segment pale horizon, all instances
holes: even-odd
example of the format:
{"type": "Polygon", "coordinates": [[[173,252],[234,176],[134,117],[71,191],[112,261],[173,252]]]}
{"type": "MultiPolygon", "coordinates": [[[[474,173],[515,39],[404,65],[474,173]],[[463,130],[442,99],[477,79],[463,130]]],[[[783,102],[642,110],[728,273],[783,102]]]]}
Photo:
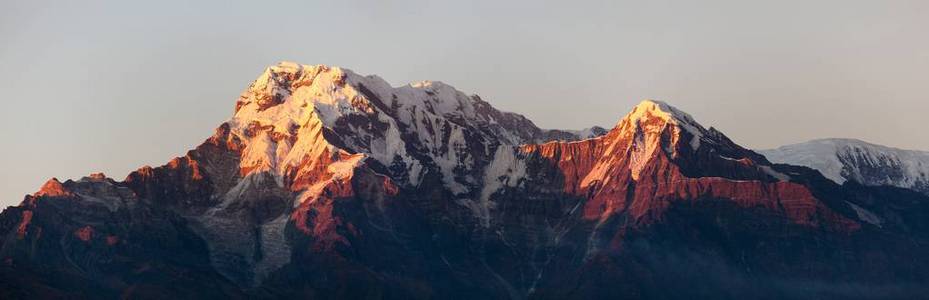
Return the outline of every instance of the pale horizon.
{"type": "Polygon", "coordinates": [[[476,94],[499,109],[522,114],[544,129],[610,128],[643,99],[661,100],[691,114],[702,126],[715,127],[746,148],[765,149],[823,138],[849,138],[901,149],[929,151],[929,134],[922,133],[929,108],[929,40],[924,37],[929,24],[929,3],[914,1],[837,1],[758,3],[718,1],[690,4],[587,1],[581,4],[524,2],[512,3],[477,2],[436,4],[422,1],[406,1],[389,5],[357,1],[329,4],[272,4],[178,3],[66,3],[50,7],[29,3],[10,3],[0,14],[0,95],[4,95],[0,136],[6,143],[0,155],[6,170],[0,179],[0,206],[15,205],[50,178],[75,179],[100,171],[119,181],[138,167],[161,165],[195,147],[231,116],[238,95],[268,66],[284,61],[345,67],[363,75],[378,75],[395,86],[423,80],[441,81],[469,94],[476,94]]]}

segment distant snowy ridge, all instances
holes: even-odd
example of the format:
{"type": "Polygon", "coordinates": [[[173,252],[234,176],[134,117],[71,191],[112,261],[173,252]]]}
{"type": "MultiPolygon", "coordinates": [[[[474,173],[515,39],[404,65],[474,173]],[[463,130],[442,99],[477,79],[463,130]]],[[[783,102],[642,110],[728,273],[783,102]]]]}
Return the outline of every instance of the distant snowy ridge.
{"type": "Polygon", "coordinates": [[[783,146],[778,148],[758,151],[773,162],[805,166],[818,170],[826,177],[840,184],[850,180],[861,184],[875,186],[886,185],[912,189],[929,195],[929,152],[899,149],[865,142],[860,140],[850,139],[820,139],[802,143],[783,146]]]}
{"type": "Polygon", "coordinates": [[[604,135],[609,131],[603,127],[595,126],[579,130],[568,130],[566,131],[576,136],[581,139],[586,139],[593,138],[604,135]]]}

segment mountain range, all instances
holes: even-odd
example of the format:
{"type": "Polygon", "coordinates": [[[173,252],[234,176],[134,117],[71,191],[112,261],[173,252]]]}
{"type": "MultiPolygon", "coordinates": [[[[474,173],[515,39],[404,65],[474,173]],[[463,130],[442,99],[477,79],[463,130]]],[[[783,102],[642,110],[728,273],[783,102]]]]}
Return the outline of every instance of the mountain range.
{"type": "Polygon", "coordinates": [[[420,299],[736,298],[775,299],[921,298],[929,289],[929,200],[918,184],[894,184],[906,180],[881,181],[879,174],[912,163],[908,155],[878,156],[858,151],[837,160],[878,164],[845,164],[838,174],[791,158],[804,151],[783,148],[761,154],[738,145],[715,128],[703,126],[690,115],[662,101],[643,100],[610,129],[596,127],[578,131],[541,129],[522,115],[497,110],[478,96],[468,95],[442,82],[425,81],[394,88],[378,76],[363,76],[344,68],[284,62],[267,68],[234,102],[234,115],[199,146],[162,166],[141,168],[119,181],[98,173],[76,180],[49,179],[38,191],[0,213],[0,295],[4,298],[353,298],[420,299]]]}

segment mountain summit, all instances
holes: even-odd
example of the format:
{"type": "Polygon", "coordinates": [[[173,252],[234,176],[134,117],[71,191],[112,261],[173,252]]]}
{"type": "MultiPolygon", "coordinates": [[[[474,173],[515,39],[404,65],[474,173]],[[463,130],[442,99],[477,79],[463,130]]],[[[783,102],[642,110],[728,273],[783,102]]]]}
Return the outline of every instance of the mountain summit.
{"type": "Polygon", "coordinates": [[[0,289],[4,298],[46,297],[351,298],[451,298],[484,299],[641,297],[646,298],[856,298],[873,285],[895,297],[912,297],[927,292],[929,261],[929,245],[929,199],[906,190],[837,185],[810,168],[772,163],[665,102],[646,100],[635,107],[611,129],[594,128],[578,131],[540,129],[522,115],[499,111],[478,96],[466,94],[444,83],[427,81],[394,88],[376,76],[361,76],[345,68],[284,63],[267,68],[237,99],[233,116],[200,146],[160,167],[143,167],[119,181],[97,174],[77,180],[51,180],[38,192],[0,214],[0,289]],[[798,287],[798,282],[813,282],[817,288],[798,287]]]}

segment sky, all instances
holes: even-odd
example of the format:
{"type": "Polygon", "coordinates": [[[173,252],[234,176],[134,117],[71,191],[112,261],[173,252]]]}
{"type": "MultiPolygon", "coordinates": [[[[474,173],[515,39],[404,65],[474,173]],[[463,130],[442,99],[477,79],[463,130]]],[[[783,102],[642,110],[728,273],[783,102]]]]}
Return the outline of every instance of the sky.
{"type": "Polygon", "coordinates": [[[641,99],[660,99],[688,112],[706,127],[715,126],[744,147],[767,148],[819,138],[846,137],[907,149],[929,150],[929,134],[924,121],[929,105],[929,1],[497,1],[241,1],[110,1],[5,1],[0,10],[0,161],[0,206],[15,205],[51,177],[76,179],[98,171],[120,180],[142,165],[160,165],[198,145],[231,115],[237,95],[269,65],[282,61],[342,66],[363,74],[377,74],[397,86],[420,80],[440,80],[468,93],[477,94],[500,109],[524,114],[543,128],[577,129],[597,125],[610,128],[641,99]]]}

